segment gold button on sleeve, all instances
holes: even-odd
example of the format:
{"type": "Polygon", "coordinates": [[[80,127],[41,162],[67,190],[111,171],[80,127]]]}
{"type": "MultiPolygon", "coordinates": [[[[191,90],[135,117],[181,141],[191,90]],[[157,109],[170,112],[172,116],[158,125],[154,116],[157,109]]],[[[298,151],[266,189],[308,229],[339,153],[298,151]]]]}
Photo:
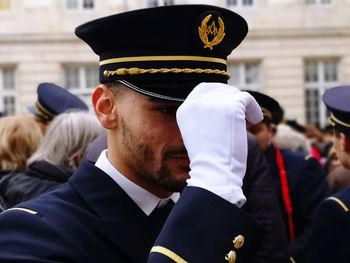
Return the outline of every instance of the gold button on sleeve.
{"type": "Polygon", "coordinates": [[[239,235],[235,237],[233,241],[234,246],[236,249],[240,249],[243,246],[245,239],[243,235],[239,235]]]}
{"type": "Polygon", "coordinates": [[[229,262],[230,263],[235,263],[236,261],[236,252],[232,250],[225,256],[225,260],[229,262]]]}

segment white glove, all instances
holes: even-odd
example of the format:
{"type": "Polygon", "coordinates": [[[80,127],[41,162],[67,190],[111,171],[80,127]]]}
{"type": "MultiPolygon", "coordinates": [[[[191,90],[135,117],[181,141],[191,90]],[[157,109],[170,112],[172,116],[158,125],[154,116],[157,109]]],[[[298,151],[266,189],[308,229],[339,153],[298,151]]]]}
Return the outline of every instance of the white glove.
{"type": "Polygon", "coordinates": [[[220,196],[230,202],[239,206],[242,206],[246,200],[241,188],[246,169],[247,151],[247,143],[246,120],[253,124],[260,122],[263,118],[260,106],[250,94],[246,92],[242,92],[237,88],[221,83],[201,83],[192,91],[177,111],[177,121],[190,161],[190,179],[187,180],[188,186],[194,186],[206,189],[220,196]]]}

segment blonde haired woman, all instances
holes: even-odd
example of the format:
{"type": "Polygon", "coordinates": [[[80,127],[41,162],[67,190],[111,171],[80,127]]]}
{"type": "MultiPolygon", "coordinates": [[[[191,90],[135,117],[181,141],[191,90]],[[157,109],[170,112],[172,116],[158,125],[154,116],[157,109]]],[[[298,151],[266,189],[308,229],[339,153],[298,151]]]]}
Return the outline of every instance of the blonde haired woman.
{"type": "Polygon", "coordinates": [[[27,159],[36,151],[42,139],[43,135],[40,128],[31,116],[8,116],[0,118],[0,177],[11,172],[18,172],[25,171],[27,159]]]}

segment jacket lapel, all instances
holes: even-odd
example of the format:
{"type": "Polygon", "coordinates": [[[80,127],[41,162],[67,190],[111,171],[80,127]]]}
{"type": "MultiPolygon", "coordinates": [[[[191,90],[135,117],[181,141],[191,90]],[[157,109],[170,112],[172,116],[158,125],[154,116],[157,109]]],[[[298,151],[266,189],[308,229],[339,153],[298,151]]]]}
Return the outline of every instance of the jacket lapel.
{"type": "Polygon", "coordinates": [[[100,222],[102,223],[95,226],[114,246],[122,251],[126,255],[130,258],[132,262],[146,262],[151,249],[159,233],[156,227],[151,223],[140,222],[137,220],[127,221],[125,220],[120,221],[110,221],[100,222]]]}
{"type": "Polygon", "coordinates": [[[146,215],[143,212],[119,186],[106,174],[91,163],[86,161],[81,165],[76,173],[71,177],[69,181],[72,186],[98,215],[100,220],[94,225],[97,229],[116,249],[122,251],[134,262],[146,262],[149,253],[160,231],[156,224],[146,215]]]}

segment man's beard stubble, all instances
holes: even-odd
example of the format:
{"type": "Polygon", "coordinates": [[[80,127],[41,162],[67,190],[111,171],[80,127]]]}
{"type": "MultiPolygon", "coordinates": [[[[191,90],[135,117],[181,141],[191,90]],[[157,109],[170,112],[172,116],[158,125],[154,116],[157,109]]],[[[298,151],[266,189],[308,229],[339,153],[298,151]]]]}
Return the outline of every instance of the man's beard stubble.
{"type": "Polygon", "coordinates": [[[185,151],[184,149],[169,149],[165,152],[161,153],[160,168],[154,171],[147,165],[155,160],[155,154],[152,148],[147,146],[146,144],[137,143],[137,138],[133,135],[123,119],[121,119],[121,125],[123,138],[122,142],[126,149],[127,155],[128,153],[127,160],[128,164],[135,174],[139,177],[145,179],[154,183],[160,186],[166,190],[172,192],[181,192],[187,184],[185,180],[178,179],[174,176],[169,168],[165,163],[165,161],[171,154],[181,153],[185,151]]]}

